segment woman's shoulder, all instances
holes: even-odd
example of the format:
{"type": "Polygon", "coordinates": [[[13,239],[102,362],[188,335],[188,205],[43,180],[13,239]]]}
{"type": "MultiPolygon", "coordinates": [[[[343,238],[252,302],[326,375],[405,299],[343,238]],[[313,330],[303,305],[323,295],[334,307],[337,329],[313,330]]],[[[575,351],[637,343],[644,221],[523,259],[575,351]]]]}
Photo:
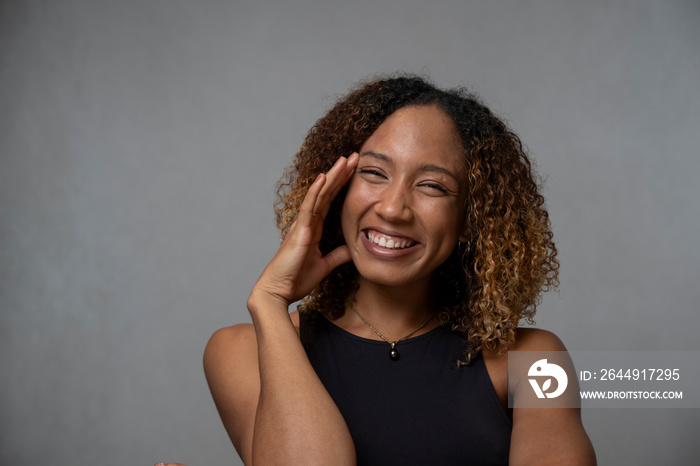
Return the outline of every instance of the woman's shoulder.
{"type": "Polygon", "coordinates": [[[525,327],[518,327],[516,331],[514,343],[507,348],[499,347],[491,349],[483,348],[482,354],[490,379],[500,399],[505,403],[507,399],[508,391],[508,353],[512,351],[566,351],[566,348],[557,335],[550,331],[535,328],[525,327]]]}
{"type": "Polygon", "coordinates": [[[243,323],[216,330],[209,339],[204,352],[203,359],[205,374],[210,381],[215,376],[220,374],[245,373],[257,367],[257,341],[254,326],[247,323],[243,323]]]}
{"type": "Polygon", "coordinates": [[[558,336],[554,333],[550,331],[541,329],[526,327],[518,327],[515,331],[515,338],[513,343],[506,348],[498,347],[491,349],[483,349],[482,352],[487,359],[501,359],[506,360],[508,352],[515,351],[566,351],[566,347],[558,336]]]}
{"type": "Polygon", "coordinates": [[[255,343],[255,330],[253,325],[249,323],[241,323],[235,325],[217,329],[212,335],[207,345],[207,350],[211,349],[216,350],[225,348],[250,346],[255,343]]]}
{"type": "Polygon", "coordinates": [[[550,331],[541,329],[526,327],[518,327],[516,331],[514,343],[509,347],[508,351],[566,351],[566,348],[560,338],[554,333],[550,331]]]}

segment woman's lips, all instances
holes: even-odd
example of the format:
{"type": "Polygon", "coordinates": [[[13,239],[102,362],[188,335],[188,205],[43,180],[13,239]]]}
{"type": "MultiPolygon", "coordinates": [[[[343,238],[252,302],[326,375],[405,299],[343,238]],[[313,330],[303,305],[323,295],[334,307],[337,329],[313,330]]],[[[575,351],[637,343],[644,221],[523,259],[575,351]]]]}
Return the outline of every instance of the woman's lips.
{"type": "Polygon", "coordinates": [[[398,257],[410,252],[418,243],[413,239],[408,237],[390,234],[372,229],[367,229],[363,231],[366,247],[372,252],[381,256],[388,257],[398,257]]]}

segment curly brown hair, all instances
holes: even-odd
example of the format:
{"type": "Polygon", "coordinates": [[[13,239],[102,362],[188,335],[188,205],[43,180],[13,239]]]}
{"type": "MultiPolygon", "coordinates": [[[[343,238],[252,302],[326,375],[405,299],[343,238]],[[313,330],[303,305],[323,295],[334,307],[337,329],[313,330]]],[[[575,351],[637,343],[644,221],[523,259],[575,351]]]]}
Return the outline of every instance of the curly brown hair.
{"type": "MultiPolygon", "coordinates": [[[[466,224],[471,238],[466,247],[456,246],[450,257],[435,271],[435,299],[439,309],[438,318],[440,323],[467,340],[466,361],[483,348],[506,350],[514,341],[516,328],[523,317],[531,323],[542,291],[558,286],[558,262],[549,219],[532,165],[519,138],[474,95],[463,88],[442,91],[420,76],[402,75],[374,80],[362,85],[337,102],[334,107],[311,128],[292,165],[288,167],[278,185],[278,199],[275,205],[277,224],[282,237],[286,235],[310,186],[319,172],[327,172],[339,157],[359,151],[361,146],[388,116],[403,107],[434,105],[444,111],[454,122],[462,142],[467,176],[466,224]]],[[[350,262],[336,268],[301,302],[300,311],[317,310],[333,321],[344,313],[347,300],[353,298],[358,286],[356,267],[350,262]]],[[[325,221],[320,249],[325,254],[345,243],[339,219],[345,196],[344,189],[336,198],[325,221]]]]}

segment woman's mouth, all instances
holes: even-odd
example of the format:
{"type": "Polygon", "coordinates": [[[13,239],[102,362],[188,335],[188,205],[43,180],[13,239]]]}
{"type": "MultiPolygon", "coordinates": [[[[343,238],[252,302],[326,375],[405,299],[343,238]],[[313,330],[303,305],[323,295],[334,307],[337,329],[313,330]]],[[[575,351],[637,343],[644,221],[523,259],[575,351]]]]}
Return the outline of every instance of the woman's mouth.
{"type": "Polygon", "coordinates": [[[417,244],[415,241],[409,238],[384,234],[375,230],[365,230],[365,237],[372,243],[382,248],[389,249],[404,249],[409,248],[417,244]]]}

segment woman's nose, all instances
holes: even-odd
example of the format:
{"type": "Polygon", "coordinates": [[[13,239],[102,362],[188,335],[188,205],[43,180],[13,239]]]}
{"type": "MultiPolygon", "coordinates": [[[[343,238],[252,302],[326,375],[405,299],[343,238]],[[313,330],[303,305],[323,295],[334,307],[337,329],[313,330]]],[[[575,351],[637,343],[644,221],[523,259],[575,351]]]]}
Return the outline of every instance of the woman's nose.
{"type": "Polygon", "coordinates": [[[378,215],[389,222],[407,222],[412,219],[413,215],[410,203],[410,195],[405,188],[397,184],[389,186],[382,192],[379,200],[375,205],[375,210],[378,215]]]}

